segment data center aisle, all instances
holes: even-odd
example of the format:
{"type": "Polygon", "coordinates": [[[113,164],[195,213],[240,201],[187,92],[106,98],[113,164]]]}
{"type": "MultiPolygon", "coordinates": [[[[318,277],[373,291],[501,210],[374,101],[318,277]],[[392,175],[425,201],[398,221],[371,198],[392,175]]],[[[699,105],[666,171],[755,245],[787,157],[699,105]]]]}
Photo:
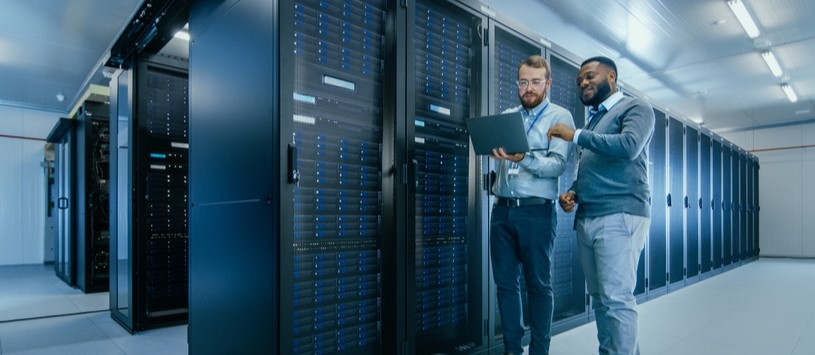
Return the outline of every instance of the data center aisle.
{"type": "MultiPolygon", "coordinates": [[[[815,285],[815,260],[771,259],[764,258],[645,303],[640,306],[641,327],[640,332],[642,354],[682,355],[686,354],[793,355],[815,354],[815,285]]],[[[129,354],[174,355],[187,353],[186,325],[146,331],[131,336],[111,319],[108,311],[87,314],[53,317],[22,321],[0,322],[0,355],[38,354],[129,354]]],[[[582,355],[596,353],[595,325],[591,323],[554,336],[550,353],[558,355],[582,355]]],[[[0,278],[0,284],[5,290],[13,285],[11,278],[0,278]]],[[[4,294],[0,299],[0,308],[8,309],[10,299],[4,294]]]]}
{"type": "MultiPolygon", "coordinates": [[[[709,355],[737,354],[742,355],[792,354],[796,355],[815,354],[815,293],[815,260],[763,258],[640,305],[640,345],[642,354],[682,355],[686,354],[709,355]]],[[[595,336],[595,323],[590,323],[553,337],[551,354],[563,355],[596,353],[598,343],[595,336]]]]}

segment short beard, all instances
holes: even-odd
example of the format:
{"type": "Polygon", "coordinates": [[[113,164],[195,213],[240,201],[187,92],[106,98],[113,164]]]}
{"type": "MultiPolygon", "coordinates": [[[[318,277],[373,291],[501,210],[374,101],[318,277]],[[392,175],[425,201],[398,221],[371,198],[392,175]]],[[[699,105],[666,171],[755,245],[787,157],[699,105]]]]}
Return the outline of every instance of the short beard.
{"type": "Polygon", "coordinates": [[[527,105],[523,98],[523,96],[519,96],[519,98],[521,102],[523,107],[528,110],[536,107],[542,103],[546,96],[545,92],[538,96],[536,98],[531,104],[527,105]]]}
{"type": "Polygon", "coordinates": [[[611,92],[611,88],[610,84],[608,80],[597,86],[594,94],[588,101],[584,101],[581,94],[581,101],[584,105],[593,107],[597,107],[610,96],[611,92]]]}

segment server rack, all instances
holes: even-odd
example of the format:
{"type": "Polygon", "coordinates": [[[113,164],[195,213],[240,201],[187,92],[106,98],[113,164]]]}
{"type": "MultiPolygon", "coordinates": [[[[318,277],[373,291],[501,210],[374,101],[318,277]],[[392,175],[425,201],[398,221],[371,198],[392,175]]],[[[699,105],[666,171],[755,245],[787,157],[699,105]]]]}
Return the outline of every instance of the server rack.
{"type": "Polygon", "coordinates": [[[733,206],[732,159],[733,153],[729,143],[722,143],[722,205],[723,219],[722,224],[723,228],[722,237],[722,246],[723,250],[722,259],[723,266],[727,267],[731,265],[733,261],[733,222],[733,206]]]}
{"type": "MultiPolygon", "coordinates": [[[[488,67],[492,73],[488,96],[492,98],[489,102],[488,111],[494,115],[519,105],[518,89],[515,83],[518,77],[518,71],[520,63],[532,54],[544,55],[543,50],[523,35],[518,33],[495,21],[489,21],[490,31],[493,35],[488,36],[488,46],[490,50],[488,67]]],[[[501,344],[502,332],[502,320],[497,304],[497,291],[492,273],[490,256],[488,252],[485,257],[490,266],[488,272],[490,295],[489,301],[490,337],[490,343],[501,344]]],[[[520,276],[523,317],[524,325],[528,327],[528,298],[526,292],[525,279],[522,272],[520,276]]],[[[489,235],[489,222],[493,198],[491,194],[487,196],[487,203],[483,206],[485,213],[481,215],[485,217],[481,227],[489,235]]],[[[495,161],[487,157],[480,157],[481,165],[490,167],[487,171],[494,171],[495,161]]],[[[490,190],[492,180],[484,187],[490,190]]],[[[553,278],[557,278],[557,271],[553,271],[553,278]]]]}
{"type": "Polygon", "coordinates": [[[673,288],[684,286],[685,271],[685,259],[684,212],[683,200],[684,196],[683,190],[684,180],[684,163],[683,159],[684,151],[684,127],[681,121],[674,117],[669,117],[667,141],[668,148],[668,195],[667,199],[669,252],[668,259],[669,267],[667,276],[669,285],[673,288]]]}
{"type": "Polygon", "coordinates": [[[723,157],[724,157],[722,141],[717,138],[712,140],[712,158],[711,162],[712,166],[711,206],[712,216],[712,249],[713,253],[712,264],[712,268],[719,274],[723,265],[723,258],[724,252],[723,248],[724,238],[723,236],[724,232],[723,224],[724,212],[726,205],[723,193],[723,157]]]}
{"type": "Polygon", "coordinates": [[[712,178],[711,159],[712,155],[711,142],[711,138],[708,134],[700,133],[699,156],[699,188],[700,195],[699,200],[700,212],[699,216],[700,238],[700,273],[703,275],[709,273],[713,267],[713,254],[712,221],[713,212],[712,195],[712,178]]]}
{"type": "Polygon", "coordinates": [[[117,120],[110,120],[111,144],[118,152],[111,155],[111,191],[117,191],[117,198],[110,198],[111,216],[120,216],[111,222],[111,229],[115,234],[115,247],[110,248],[110,306],[112,318],[129,331],[134,332],[163,325],[180,323],[187,321],[188,289],[187,265],[188,233],[188,91],[187,64],[185,60],[157,55],[144,55],[136,59],[111,82],[111,100],[116,102],[110,109],[117,120]]]}
{"type": "Polygon", "coordinates": [[[110,108],[104,97],[100,97],[98,102],[88,99],[77,109],[76,181],[77,193],[75,202],[76,220],[76,286],[87,293],[108,291],[109,285],[109,242],[110,238],[109,223],[109,118],[110,108]]]}
{"type": "Polygon", "coordinates": [[[732,263],[739,265],[741,260],[742,238],[741,217],[741,206],[742,201],[741,197],[742,173],[742,157],[738,147],[731,145],[732,149],[731,172],[731,197],[732,201],[731,205],[732,213],[731,217],[732,219],[732,263]]]}
{"type": "Polygon", "coordinates": [[[685,216],[685,237],[686,245],[685,272],[686,280],[690,280],[699,275],[700,269],[700,211],[702,207],[701,199],[699,193],[699,152],[700,136],[697,130],[690,126],[686,125],[685,130],[685,196],[684,200],[685,216]]]}
{"type": "Polygon", "coordinates": [[[407,47],[407,151],[412,173],[409,178],[407,219],[416,223],[408,226],[408,266],[407,315],[409,352],[426,353],[447,351],[482,343],[484,310],[481,306],[483,297],[478,266],[483,246],[482,232],[476,220],[481,215],[478,191],[482,188],[469,140],[464,119],[482,114],[482,78],[486,77],[487,52],[483,50],[483,29],[487,20],[481,15],[455,3],[418,1],[408,8],[406,33],[414,45],[407,47]]]}
{"type": "Polygon", "coordinates": [[[753,257],[758,258],[761,252],[761,238],[759,238],[759,214],[761,211],[761,204],[759,204],[758,192],[759,182],[759,176],[758,172],[759,168],[758,157],[753,156],[752,166],[753,182],[752,190],[753,194],[753,198],[751,200],[753,203],[753,223],[751,227],[753,230],[753,257]]]}
{"type": "Polygon", "coordinates": [[[655,128],[649,150],[649,166],[651,193],[651,223],[649,237],[647,244],[648,248],[647,260],[648,276],[646,284],[648,298],[657,296],[666,292],[664,288],[667,284],[667,217],[668,191],[666,191],[666,165],[666,136],[669,122],[664,111],[655,109],[655,128]]]}
{"type": "Polygon", "coordinates": [[[740,233],[740,258],[743,262],[747,262],[749,258],[748,252],[750,248],[749,241],[748,217],[749,201],[749,195],[748,195],[750,179],[749,178],[750,174],[748,169],[749,165],[749,158],[746,152],[742,150],[740,156],[740,174],[739,195],[740,233]]]}

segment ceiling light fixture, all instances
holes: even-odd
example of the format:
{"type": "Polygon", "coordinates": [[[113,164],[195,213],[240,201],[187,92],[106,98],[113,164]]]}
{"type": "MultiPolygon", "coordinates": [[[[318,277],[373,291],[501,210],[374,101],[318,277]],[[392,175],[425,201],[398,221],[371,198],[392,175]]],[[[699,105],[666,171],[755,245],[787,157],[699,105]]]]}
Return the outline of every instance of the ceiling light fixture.
{"type": "Polygon", "coordinates": [[[759,36],[760,32],[752,18],[741,0],[728,0],[727,3],[747,34],[751,38],[755,38],[759,36]]]}
{"type": "Polygon", "coordinates": [[[59,101],[57,102],[63,102],[65,98],[64,94],[61,92],[60,92],[56,95],[56,99],[59,101]]]}
{"type": "Polygon", "coordinates": [[[781,68],[773,53],[768,50],[761,53],[762,57],[771,71],[775,77],[781,77],[783,73],[781,68]]]}
{"type": "Polygon", "coordinates": [[[796,94],[790,85],[785,83],[781,85],[781,87],[784,92],[791,103],[795,103],[798,99],[796,94]]]}
{"type": "Polygon", "coordinates": [[[188,41],[190,40],[190,36],[189,32],[183,30],[179,30],[174,36],[176,38],[177,38],[188,41]]]}

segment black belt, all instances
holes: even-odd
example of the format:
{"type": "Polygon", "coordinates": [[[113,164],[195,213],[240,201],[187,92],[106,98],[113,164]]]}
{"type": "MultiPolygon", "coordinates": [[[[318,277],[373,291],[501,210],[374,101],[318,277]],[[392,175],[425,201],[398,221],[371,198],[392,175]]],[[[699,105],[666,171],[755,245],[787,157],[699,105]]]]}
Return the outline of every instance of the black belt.
{"type": "Polygon", "coordinates": [[[544,198],[537,197],[521,198],[511,198],[497,197],[494,204],[501,206],[514,207],[526,206],[541,205],[545,205],[553,202],[552,200],[544,198]]]}

